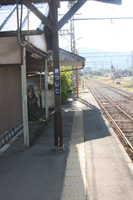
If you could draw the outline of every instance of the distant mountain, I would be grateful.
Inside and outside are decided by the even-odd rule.
[[[91,58],[87,57],[86,58],[86,63],[85,67],[91,67],[93,69],[100,69],[105,68],[110,69],[112,65],[116,69],[126,69],[131,67],[131,56],[125,56],[123,57],[89,57]],[[109,52],[107,51],[102,50],[98,49],[95,49],[83,47],[79,47],[78,50],[79,55],[83,53],[98,52]]]
[[[79,53],[83,53],[94,52],[104,52],[104,50],[96,49],[83,47],[79,47],[78,50]]]

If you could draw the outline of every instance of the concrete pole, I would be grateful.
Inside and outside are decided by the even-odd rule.
[[[78,73],[78,66],[76,66],[77,71],[76,69],[76,75],[77,87],[77,98],[79,98],[79,86]]]
[[[22,87],[21,85],[22,89],[22,107],[23,123],[23,128],[24,144],[24,148],[28,148],[29,146],[29,133],[28,120],[28,116],[27,101],[27,87],[26,72],[26,50],[24,46],[23,48],[23,65],[21,65],[21,83]]]
[[[78,66],[76,66],[76,76],[77,88],[77,98],[79,98],[79,86],[78,73]],[[78,54],[77,50],[76,49],[76,54]]]
[[[40,72],[40,95],[39,93],[40,100],[39,98],[40,102],[40,108],[42,108],[42,79],[41,81],[42,72]]]
[[[128,56],[127,59],[127,69],[129,72],[129,67]]]
[[[132,78],[132,86],[133,84],[133,69],[131,69],[132,71],[131,70]]]
[[[46,111],[45,115],[47,122],[49,119],[49,113],[48,100],[48,87],[47,74],[47,57],[45,60],[45,111]]]

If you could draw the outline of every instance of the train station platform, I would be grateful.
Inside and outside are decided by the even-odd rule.
[[[22,134],[0,157],[0,199],[5,200],[69,200],[126,200],[124,199],[132,200],[133,194],[133,165],[112,129],[89,90],[86,88],[80,92],[80,98],[78,99],[75,97],[69,99],[66,103],[62,105],[63,119],[64,151],[56,151],[54,148],[54,119],[52,115],[49,122],[46,126],[41,125],[39,137],[33,142],[29,149],[23,151],[23,139]],[[34,125],[30,132],[37,130],[35,124]]]

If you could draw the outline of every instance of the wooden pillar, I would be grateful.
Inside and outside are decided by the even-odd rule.
[[[54,75],[54,94],[55,106],[54,123],[54,139],[55,149],[63,149],[63,127],[61,105],[61,98],[60,81],[60,73],[59,56],[59,48],[58,31],[58,26],[57,21],[58,23],[57,6],[57,2],[52,0],[49,0],[50,14],[51,21],[52,27],[52,35],[53,53],[53,57]]]
[[[27,87],[26,72],[26,50],[24,46],[23,48],[23,65],[21,65],[21,83],[22,87],[21,85],[22,89],[22,107],[23,123],[23,128],[24,144],[24,148],[28,148],[29,146],[29,133],[28,120],[28,116],[27,101]]]

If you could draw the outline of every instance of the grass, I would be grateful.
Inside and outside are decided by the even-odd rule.
[[[110,85],[116,87],[123,89],[128,91],[133,92],[133,87],[129,82],[129,80],[124,80],[124,83],[122,78],[121,80],[120,78],[120,83],[122,84],[118,85],[120,84],[116,84],[116,79],[114,79],[114,82],[111,78],[107,77],[107,78],[99,76],[93,76],[93,78],[97,80]]]

